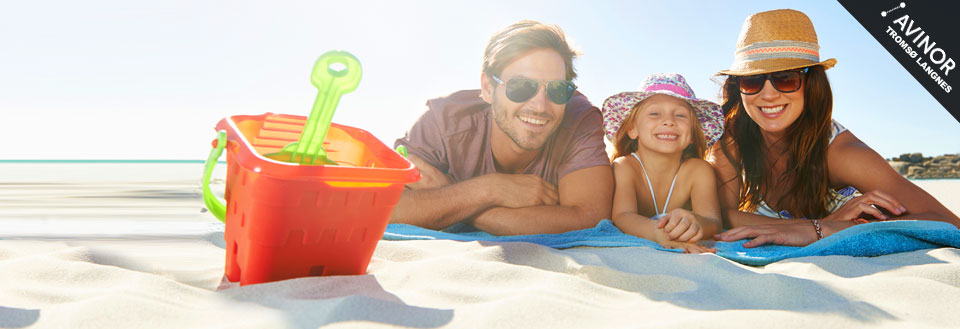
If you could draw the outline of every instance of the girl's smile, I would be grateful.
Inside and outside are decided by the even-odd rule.
[[[653,135],[659,140],[672,141],[676,141],[679,135],[678,134],[666,133],[660,133]]]

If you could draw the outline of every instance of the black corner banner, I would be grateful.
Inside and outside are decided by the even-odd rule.
[[[960,13],[958,4],[953,1],[906,0],[902,1],[880,0],[837,0],[841,4],[936,100],[960,122]]]

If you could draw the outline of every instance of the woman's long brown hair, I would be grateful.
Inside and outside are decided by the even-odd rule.
[[[822,218],[829,214],[827,207],[829,194],[828,171],[826,155],[832,116],[832,92],[823,67],[818,65],[809,68],[804,79],[804,109],[798,118],[786,130],[784,140],[779,142],[787,146],[787,152],[773,161],[786,161],[786,171],[779,177],[771,177],[767,161],[768,155],[759,126],[744,111],[736,78],[728,78],[723,87],[721,98],[726,125],[723,134],[732,138],[733,143],[721,143],[721,149],[740,174],[733,179],[741,178],[739,204],[740,211],[752,212],[756,209],[766,192],[774,188],[783,188],[787,190],[776,202],[777,207],[790,212],[795,218]],[[739,156],[734,158],[729,150],[735,146]]]

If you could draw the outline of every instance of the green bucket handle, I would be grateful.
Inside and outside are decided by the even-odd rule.
[[[217,146],[212,149],[205,163],[205,166],[202,185],[203,200],[208,210],[219,220],[225,223],[226,206],[216,198],[210,189],[209,184],[213,170],[227,143],[225,130],[219,130],[217,133]]]

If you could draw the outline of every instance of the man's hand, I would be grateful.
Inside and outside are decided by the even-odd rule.
[[[556,205],[558,201],[557,187],[545,181],[541,177],[534,175],[497,174],[483,175],[476,181],[487,194],[494,196],[494,206],[498,206],[510,208],[518,208],[545,205]],[[450,178],[442,172],[414,155],[409,155],[408,159],[416,165],[420,171],[421,175],[420,181],[406,185],[412,189],[426,189],[437,188],[450,185],[452,182]]]
[[[557,187],[538,176],[534,175],[494,174],[489,174],[484,176],[487,180],[485,186],[490,192],[496,195],[497,205],[509,208],[519,208],[544,205],[556,205],[558,201],[558,196]]]
[[[418,183],[408,184],[391,216],[391,223],[405,223],[438,230],[481,212],[498,207],[505,209],[557,205],[559,198],[557,187],[534,175],[488,174],[454,184],[450,178],[438,169],[425,163],[422,159],[412,155],[407,156],[421,171],[421,179]]]
[[[505,206],[492,207],[473,218],[472,223],[476,228],[495,235],[541,234],[558,233],[587,228],[595,226],[599,220],[610,216],[612,184],[612,171],[608,165],[580,169],[561,178],[559,184],[556,188],[534,176],[536,183],[524,182],[525,177],[515,175],[492,192],[496,197],[511,201],[515,205],[527,205],[511,209]],[[492,175],[484,175],[477,179],[497,179],[504,178]],[[535,194],[540,195],[534,199],[530,196]]]

